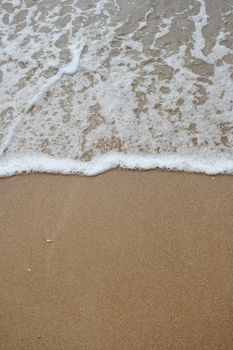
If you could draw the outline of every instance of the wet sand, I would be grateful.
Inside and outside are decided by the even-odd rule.
[[[156,171],[143,172],[115,170],[93,178],[74,176],[46,175],[24,175],[0,180],[0,315],[0,349],[9,350],[33,349],[66,350],[96,350],[111,349],[118,350],[195,349],[233,349],[233,214],[233,176],[210,177],[201,175]]]

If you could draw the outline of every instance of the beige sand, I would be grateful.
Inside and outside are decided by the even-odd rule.
[[[121,350],[206,349],[233,349],[233,176],[210,177],[206,176],[157,171],[143,172],[122,171],[116,170],[97,177],[89,178],[76,176],[36,175],[19,176],[0,180],[0,350],[32,350],[36,349],[67,350],[101,350],[108,349]]]

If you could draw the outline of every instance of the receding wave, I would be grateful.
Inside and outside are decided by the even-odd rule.
[[[232,30],[233,16],[233,6],[231,1],[205,0],[176,0],[168,2],[157,0],[140,1],[136,0],[42,0],[37,2],[30,0],[2,0],[0,6],[0,32],[1,36],[0,69],[0,176],[9,176],[17,173],[37,171],[41,172],[78,173],[93,175],[115,167],[143,169],[160,168],[210,173],[233,173],[233,34]]]

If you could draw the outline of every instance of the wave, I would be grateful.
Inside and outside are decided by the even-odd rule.
[[[81,173],[87,175],[94,175],[114,167],[145,169],[159,168],[209,173],[232,173],[233,145],[233,67],[232,31],[233,13],[231,0],[226,0],[223,6],[218,6],[218,0],[207,1],[203,0],[184,2],[176,0],[168,2],[161,1],[77,0],[30,2],[14,0],[0,2],[0,30],[2,49],[0,53],[0,177],[30,171],[40,172]]]
[[[87,162],[81,161],[76,161],[69,159],[57,159],[53,157],[43,156],[29,156],[7,159],[0,163],[0,177],[6,177],[24,173],[42,173],[79,174],[87,176],[94,176],[112,169],[119,168],[123,169],[136,170],[167,169],[167,170],[203,173],[210,175],[225,174],[233,174],[233,160],[225,159],[215,159],[203,160],[190,157],[168,156],[162,156],[158,157],[137,155],[126,155],[114,152],[105,155],[99,156]]]

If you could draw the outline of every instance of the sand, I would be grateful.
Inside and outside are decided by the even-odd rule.
[[[0,180],[0,189],[0,350],[36,349],[63,350],[101,350],[108,349],[121,350],[206,349],[233,349],[233,214],[233,176],[210,176],[158,171],[139,172],[115,170],[93,178],[77,176],[43,175],[24,175]]]

